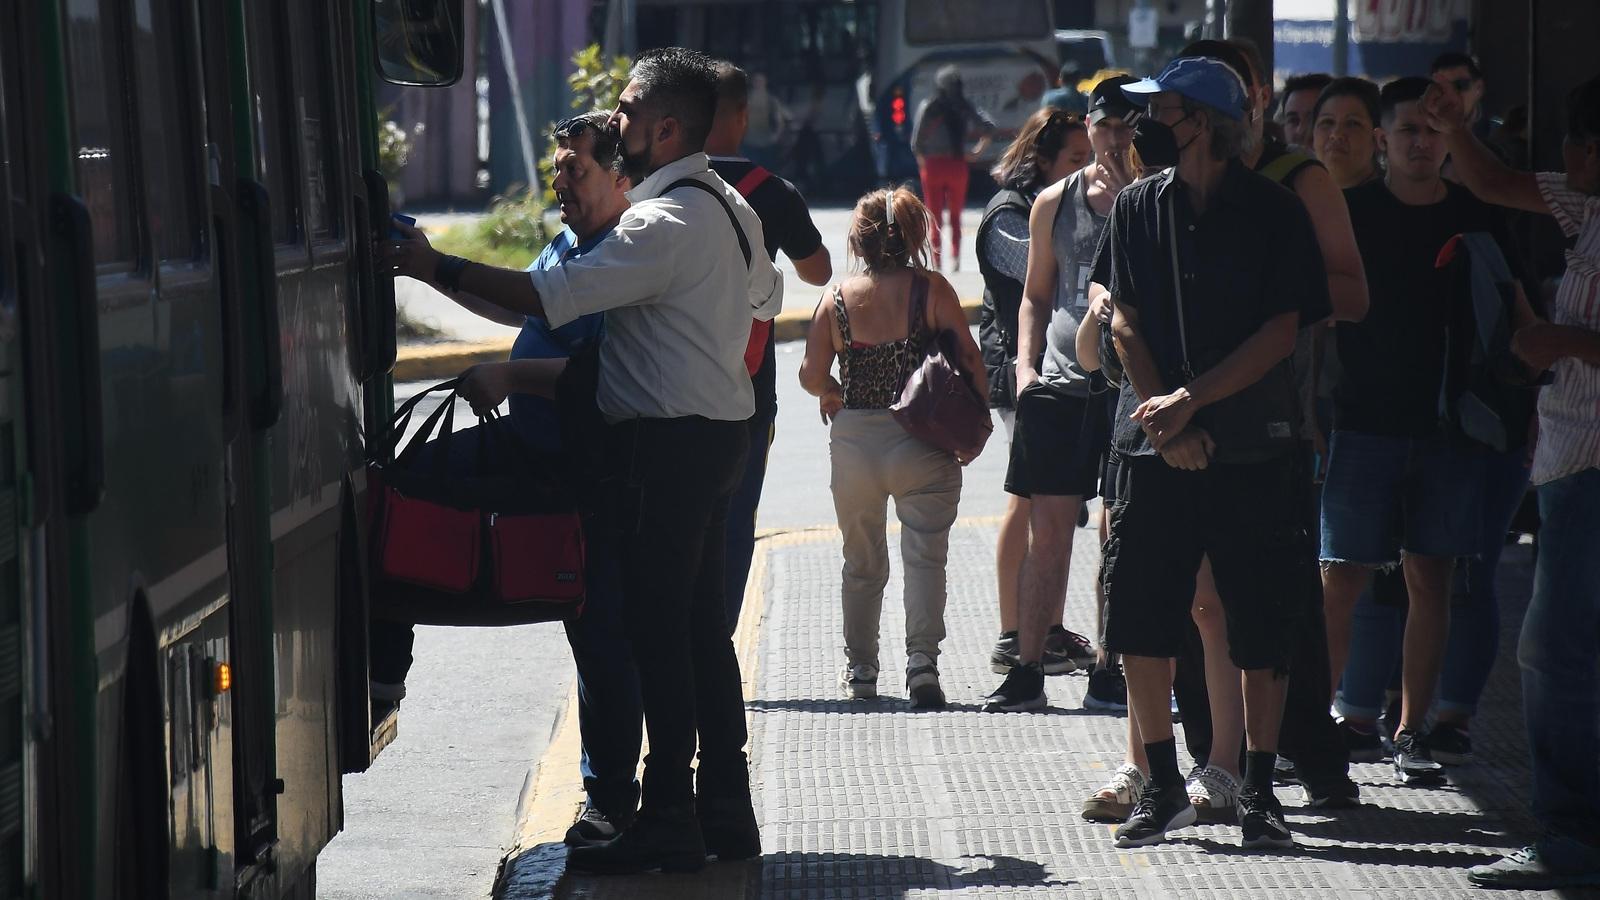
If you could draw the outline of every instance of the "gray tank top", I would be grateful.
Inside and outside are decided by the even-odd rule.
[[[1082,369],[1076,357],[1076,335],[1080,321],[1088,313],[1089,303],[1087,293],[1096,249],[1107,218],[1096,214],[1087,201],[1087,186],[1080,171],[1068,177],[1053,224],[1053,245],[1058,267],[1058,276],[1053,309],[1046,333],[1046,343],[1040,375],[1041,381],[1059,392],[1075,396],[1087,396],[1090,391],[1090,375]]]

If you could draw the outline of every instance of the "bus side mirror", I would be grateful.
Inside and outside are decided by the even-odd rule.
[[[462,0],[372,0],[373,36],[379,73],[387,82],[403,85],[435,87],[453,85],[462,75],[463,17]]]

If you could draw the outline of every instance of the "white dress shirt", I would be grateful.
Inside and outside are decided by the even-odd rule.
[[[599,410],[611,420],[695,416],[738,422],[755,414],[754,391],[743,359],[753,317],[768,321],[781,309],[783,281],[765,251],[761,220],[737,191],[710,170],[706,153],[695,153],[660,168],[627,194],[632,204],[610,235],[589,252],[550,269],[529,273],[551,327],[559,327],[587,313],[605,311],[605,336],[601,343],[598,400]],[[711,195],[686,186],[661,196],[669,184],[689,176],[718,190],[733,209],[752,251],[748,267],[723,207]]]

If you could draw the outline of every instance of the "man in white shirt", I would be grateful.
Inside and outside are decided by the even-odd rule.
[[[702,867],[708,853],[723,860],[759,857],[760,843],[749,791],[744,713],[739,669],[724,612],[723,545],[728,501],[737,484],[749,443],[745,423],[755,412],[754,391],[743,360],[752,318],[771,319],[782,306],[782,279],[765,253],[761,221],[739,194],[710,170],[703,146],[715,113],[718,81],[712,60],[696,51],[672,47],[640,55],[610,123],[622,140],[622,168],[636,186],[628,195],[632,205],[599,247],[545,271],[512,271],[438,255],[419,237],[398,243],[390,256],[401,274],[431,275],[429,281],[559,325],[604,310],[606,330],[599,352],[597,404],[608,424],[593,454],[602,460],[600,526],[613,532],[620,548],[626,623],[639,672],[649,745],[639,815],[633,825],[608,844],[573,849],[568,865],[589,872],[692,871]],[[690,775],[698,734],[698,775]]]

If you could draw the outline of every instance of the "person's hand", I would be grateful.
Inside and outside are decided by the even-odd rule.
[[[1039,374],[1035,366],[1019,358],[1015,364],[1015,382],[1016,396],[1019,397],[1026,388],[1039,381]]]
[[[1154,448],[1159,451],[1187,428],[1195,410],[1195,403],[1186,388],[1180,388],[1170,394],[1154,396],[1142,402],[1129,417],[1138,421],[1149,437]]]
[[[1561,349],[1562,327],[1541,321],[1526,326],[1516,332],[1512,338],[1511,348],[1514,354],[1536,372],[1545,372],[1562,356]]]
[[[844,399],[842,395],[842,390],[839,386],[835,385],[825,390],[819,399],[819,410],[823,424],[829,424],[833,418],[844,406]]]
[[[1191,471],[1198,471],[1207,468],[1215,448],[1214,442],[1204,430],[1197,428],[1190,428],[1170,439],[1160,453],[1164,461],[1171,467]]]
[[[405,236],[399,241],[386,237],[381,243],[381,260],[396,275],[403,275],[424,281],[431,281],[441,254],[432,248],[428,238],[420,229],[398,220],[391,220],[391,226]]]
[[[1113,313],[1113,307],[1109,291],[1102,291],[1091,299],[1088,314],[1103,327],[1108,327],[1112,321]]]
[[[1453,85],[1439,77],[1430,85],[1421,100],[1419,106],[1427,118],[1431,127],[1447,137],[1462,129],[1466,118],[1466,111],[1463,98]]]
[[[1124,151],[1112,151],[1096,161],[1096,176],[1112,194],[1118,193],[1135,179]]]
[[[486,363],[473,366],[463,373],[457,387],[457,392],[472,408],[475,414],[481,417],[485,416],[505,401],[511,391],[510,378],[510,368],[508,363]]]

